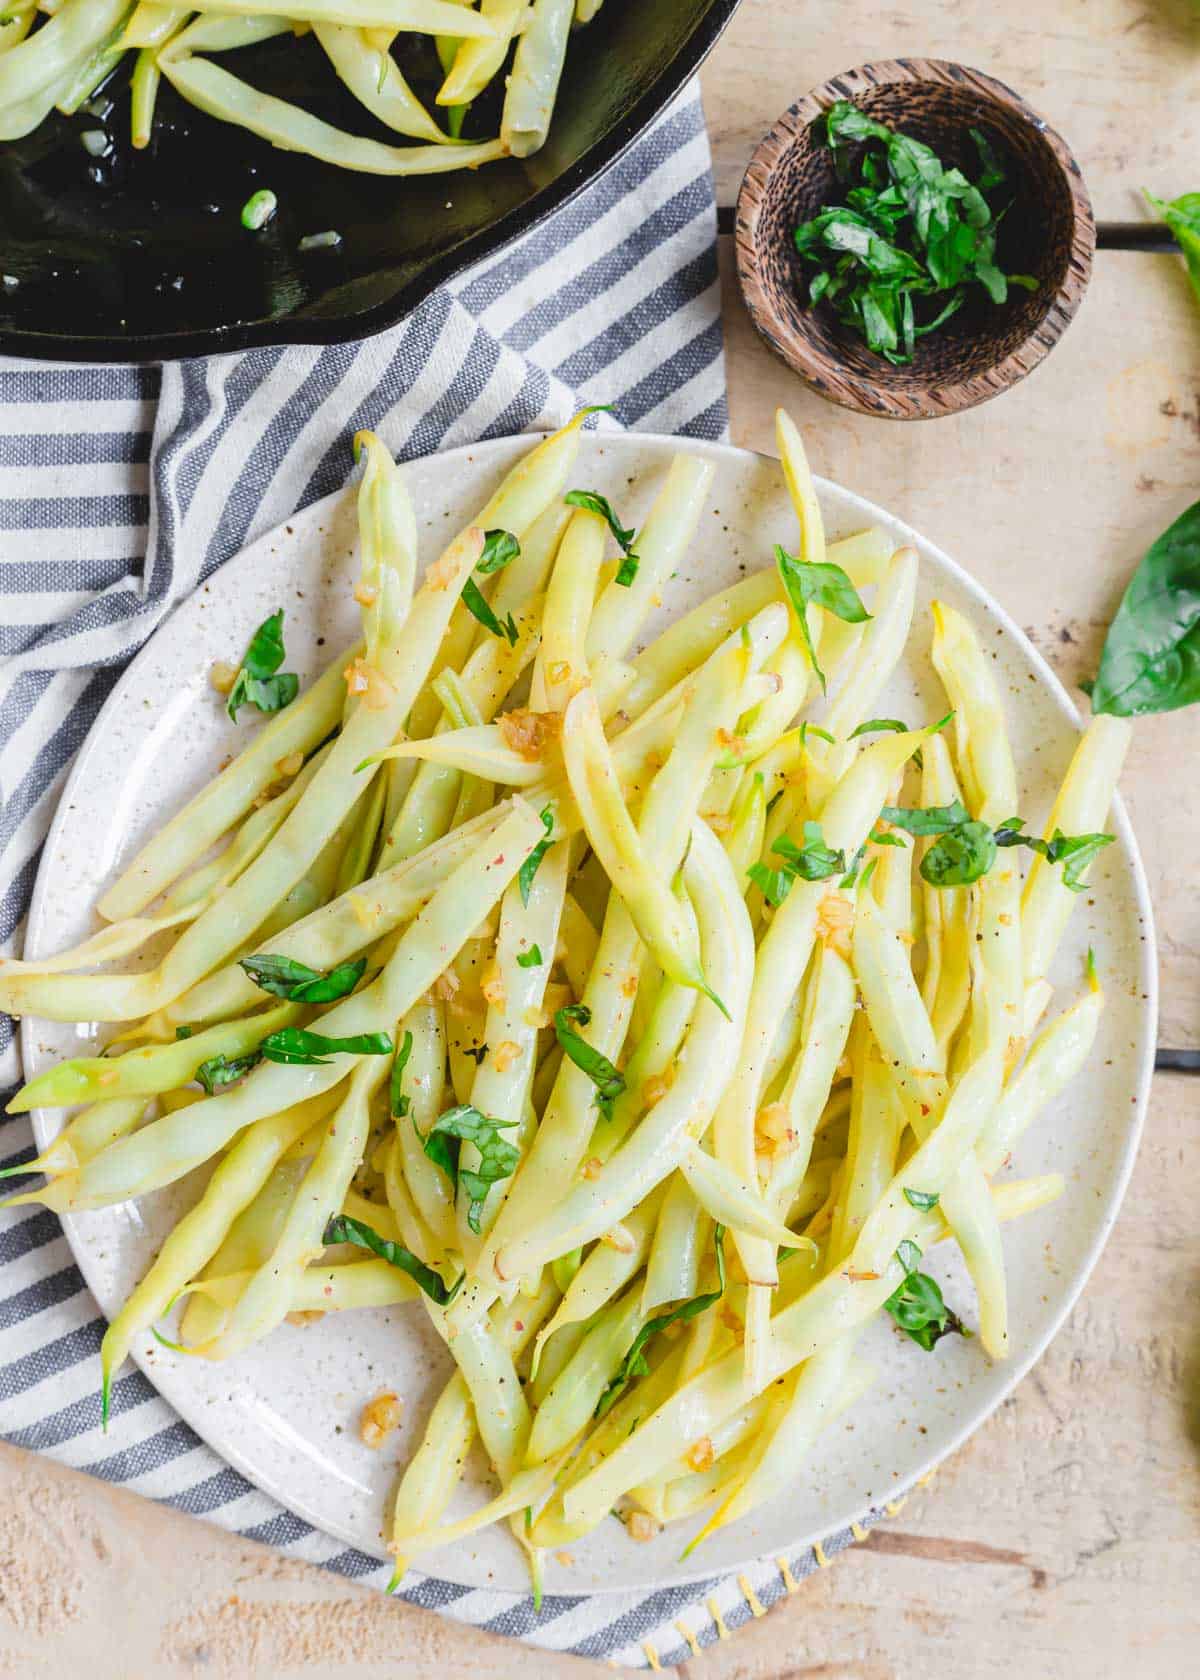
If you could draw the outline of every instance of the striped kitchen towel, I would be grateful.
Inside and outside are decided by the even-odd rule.
[[[432,296],[397,328],[368,342],[323,348],[290,347],[156,368],[51,366],[0,360],[0,942],[15,950],[47,825],[69,764],[124,665],[172,607],[249,540],[348,480],[352,432],[370,426],[406,459],[464,442],[561,424],[581,402],[613,402],[613,424],[719,439],[726,425],[710,161],[698,94],[693,88],[595,185],[509,251]],[[110,1432],[100,1432],[97,1357],[103,1327],[53,1213],[22,1208],[0,1213],[0,1433],[8,1440],[341,1572],[383,1585],[389,1572],[374,1559],[340,1545],[274,1503],[207,1448],[136,1369],[116,1381]],[[552,1598],[535,1614],[531,1599],[410,1575],[400,1596],[496,1632],[633,1666],[673,1662],[767,1606],[825,1555],[760,1563],[744,1575],[646,1594]],[[22,1116],[3,1122],[0,1151],[5,1167],[33,1157],[29,1120]],[[20,1077],[11,1022],[0,1016],[0,1087]]]

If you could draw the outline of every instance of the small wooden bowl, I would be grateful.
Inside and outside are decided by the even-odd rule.
[[[1009,88],[976,70],[939,60],[907,59],[865,65],[824,83],[785,113],[758,147],[745,175],[737,205],[735,233],[739,279],[746,304],[758,331],[786,362],[824,397],[865,414],[904,420],[940,417],[965,410],[1006,390],[1028,374],[1054,348],[1079,306],[1090,277],[1095,238],[1093,213],[1079,167],[1062,139]],[[807,307],[808,278],[795,251],[792,231],[826,204],[845,202],[818,119],[839,99],[852,101],[872,117],[931,145],[945,163],[977,179],[980,163],[967,129],[981,129],[1009,170],[1013,201],[1000,226],[996,262],[1007,272],[1033,275],[1039,283],[1035,292],[1011,288],[1005,305],[994,305],[980,289],[946,325],[917,343],[911,365],[894,367],[841,324],[829,304]]]

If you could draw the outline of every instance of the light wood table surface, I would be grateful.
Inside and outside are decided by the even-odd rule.
[[[994,1417],[897,1516],[770,1613],[686,1666],[687,1680],[899,1680],[935,1672],[945,1680],[1153,1680],[1195,1673],[1200,1649],[1200,1223],[1196,1219],[1200,1076],[1164,1071],[1156,1079],[1145,1141],[1118,1228],[1078,1307],[1044,1359]],[[1080,318],[1042,370],[1000,401],[953,420],[907,426],[857,418],[817,401],[756,339],[737,298],[727,240],[722,240],[722,279],[733,441],[770,450],[773,408],[783,401],[804,425],[815,468],[894,510],[968,566],[1017,618],[1068,683],[1094,670],[1100,640],[1131,568],[1145,547],[1200,492],[1200,320],[1177,258],[1103,249]],[[0,1677],[87,1675],[89,1680],[270,1676],[274,1680],[447,1680],[461,1676],[555,1680],[600,1670],[471,1632],[24,1454],[0,1448]],[[747,0],[703,76],[720,203],[732,204],[748,154],[774,117],[815,83],[871,58],[909,55],[954,57],[1008,80],[1064,133],[1081,161],[1100,219],[1137,220],[1142,184],[1167,196],[1200,188],[1200,44],[1189,0],[1046,0],[1008,8],[987,1]],[[1140,721],[1124,787],[1151,879],[1161,945],[1161,1046],[1200,1050],[1200,759],[1195,712]]]

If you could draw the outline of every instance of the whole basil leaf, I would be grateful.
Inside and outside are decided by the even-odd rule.
[[[1091,696],[1093,713],[1133,717],[1180,708],[1200,700],[1200,504],[1194,503],[1152,544],[1133,575],[1107,634]]]
[[[465,1278],[465,1272],[461,1273],[453,1286],[448,1287],[440,1275],[403,1245],[384,1238],[367,1223],[346,1215],[331,1216],[324,1230],[322,1241],[325,1246],[347,1243],[364,1249],[410,1276],[430,1299],[440,1306],[446,1306],[455,1298]]]

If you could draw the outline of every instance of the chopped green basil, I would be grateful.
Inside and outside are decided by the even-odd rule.
[[[886,1310],[905,1333],[929,1352],[944,1335],[954,1333],[966,1336],[972,1334],[945,1303],[940,1288],[934,1279],[919,1270],[921,1251],[915,1242],[906,1240],[896,1249],[896,1257],[906,1273],[905,1280],[884,1304]]]
[[[777,907],[784,901],[794,880],[820,881],[846,868],[845,851],[830,849],[825,843],[819,822],[809,820],[803,823],[803,845],[799,846],[786,834],[779,837],[770,849],[783,860],[776,868],[760,863],[753,864],[747,872],[769,903]]]
[[[516,958],[517,966],[523,969],[528,969],[540,966],[543,960],[539,945],[535,942],[527,951],[519,953]]]
[[[410,1098],[404,1092],[402,1086],[403,1076],[412,1051],[414,1042],[412,1032],[406,1029],[402,1043],[395,1056],[389,1079],[389,1110],[394,1119],[404,1118],[410,1111],[411,1105]]]
[[[903,1194],[910,1205],[919,1210],[928,1211],[936,1207],[939,1202],[939,1192],[926,1192],[904,1187]]]
[[[474,570],[481,575],[489,575],[506,567],[509,563],[520,555],[520,547],[517,537],[510,532],[500,529],[486,531],[481,557]]]
[[[261,955],[238,960],[239,964],[254,983],[269,993],[295,1002],[322,1003],[338,1000],[352,992],[366,970],[366,957],[342,963],[325,974],[287,956],[266,953]]]
[[[979,880],[993,866],[997,853],[995,834],[985,822],[971,819],[957,823],[942,833],[920,862],[920,874],[928,884],[941,888],[964,886]]]
[[[865,622],[870,618],[851,580],[842,568],[831,562],[806,562],[791,554],[780,545],[775,544],[774,555],[781,579],[798,621],[811,665],[824,692],[826,688],[825,676],[817,660],[807,620],[806,607],[813,603],[847,623]]]
[[[278,671],[285,657],[283,637],[283,609],[279,609],[260,624],[252,636],[226,701],[226,711],[234,722],[242,705],[249,704],[265,714],[280,711],[294,700],[299,688],[299,677],[293,673]]]
[[[494,635],[509,642],[510,646],[514,646],[519,638],[519,631],[510,611],[504,623],[497,617],[472,578],[468,577],[463,586],[461,596],[462,604],[480,624]]]
[[[573,1030],[571,1022],[587,1027],[591,1018],[590,1010],[584,1004],[571,1004],[557,1010],[554,1016],[554,1026],[556,1037],[565,1054],[596,1086],[598,1108],[606,1119],[611,1116],[613,1103],[626,1087],[624,1077],[610,1060]]]
[[[491,1185],[512,1175],[519,1159],[517,1148],[500,1135],[501,1130],[514,1126],[515,1121],[494,1118],[467,1104],[452,1107],[437,1118],[423,1139],[424,1152],[447,1176],[456,1187],[461,1187],[468,1200],[467,1223],[473,1234],[481,1234],[480,1216]],[[462,1141],[470,1142],[479,1153],[479,1164],[473,1168],[462,1167],[460,1159]]]
[[[563,497],[567,504],[592,512],[605,520],[613,536],[622,550],[624,556],[614,580],[620,586],[629,587],[636,577],[640,561],[633,547],[636,534],[634,529],[623,527],[608,500],[597,492],[585,490],[571,490]]]
[[[647,1320],[636,1335],[617,1372],[601,1396],[594,1415],[599,1418],[607,1412],[633,1379],[648,1374],[649,1367],[643,1351],[650,1340],[673,1323],[689,1321],[715,1304],[724,1293],[726,1282],[724,1243],[725,1228],[719,1224],[715,1227],[714,1238],[719,1283],[716,1290],[690,1299],[664,1313]]]
[[[546,837],[537,843],[519,868],[517,880],[522,904],[527,906],[533,880],[543,858],[551,843],[550,837],[553,833],[555,824],[552,809],[547,805],[540,814],[540,819],[546,832]]]
[[[390,1035],[385,1032],[372,1032],[342,1037],[330,1037],[317,1032],[295,1027],[285,1027],[265,1037],[260,1046],[261,1053],[272,1061],[287,1064],[324,1065],[329,1055],[337,1053],[358,1054],[391,1054],[394,1047]]]
[[[210,1096],[225,1086],[240,1080],[262,1060],[262,1050],[256,1050],[239,1057],[227,1058],[221,1053],[199,1064],[195,1077]]]
[[[385,1239],[368,1224],[352,1217],[340,1214],[330,1217],[324,1231],[322,1241],[327,1246],[346,1243],[365,1249],[410,1276],[427,1296],[439,1306],[446,1306],[455,1298],[465,1278],[465,1272],[461,1273],[453,1286],[448,1287],[441,1276],[400,1243]]]
[[[962,802],[957,800],[946,806],[909,808],[884,805],[880,813],[881,820],[912,835],[925,837],[943,834],[955,827],[970,820],[970,814]]]
[[[1030,276],[1006,275],[995,262],[997,230],[1007,205],[996,212],[985,196],[1005,183],[1005,170],[982,131],[969,129],[980,158],[981,176],[974,186],[958,168],[947,169],[928,145],[872,119],[848,101],[838,101],[826,112],[826,135],[847,202],[823,206],[816,216],[795,228],[794,243],[801,260],[815,268],[807,289],[810,306],[825,299],[833,305],[840,321],[865,340],[869,349],[898,366],[912,361],[916,340],[940,327],[964,305],[973,286],[980,286],[996,305],[1006,301],[1009,284],[1030,285]],[[860,147],[857,184],[851,164],[850,147]]]

